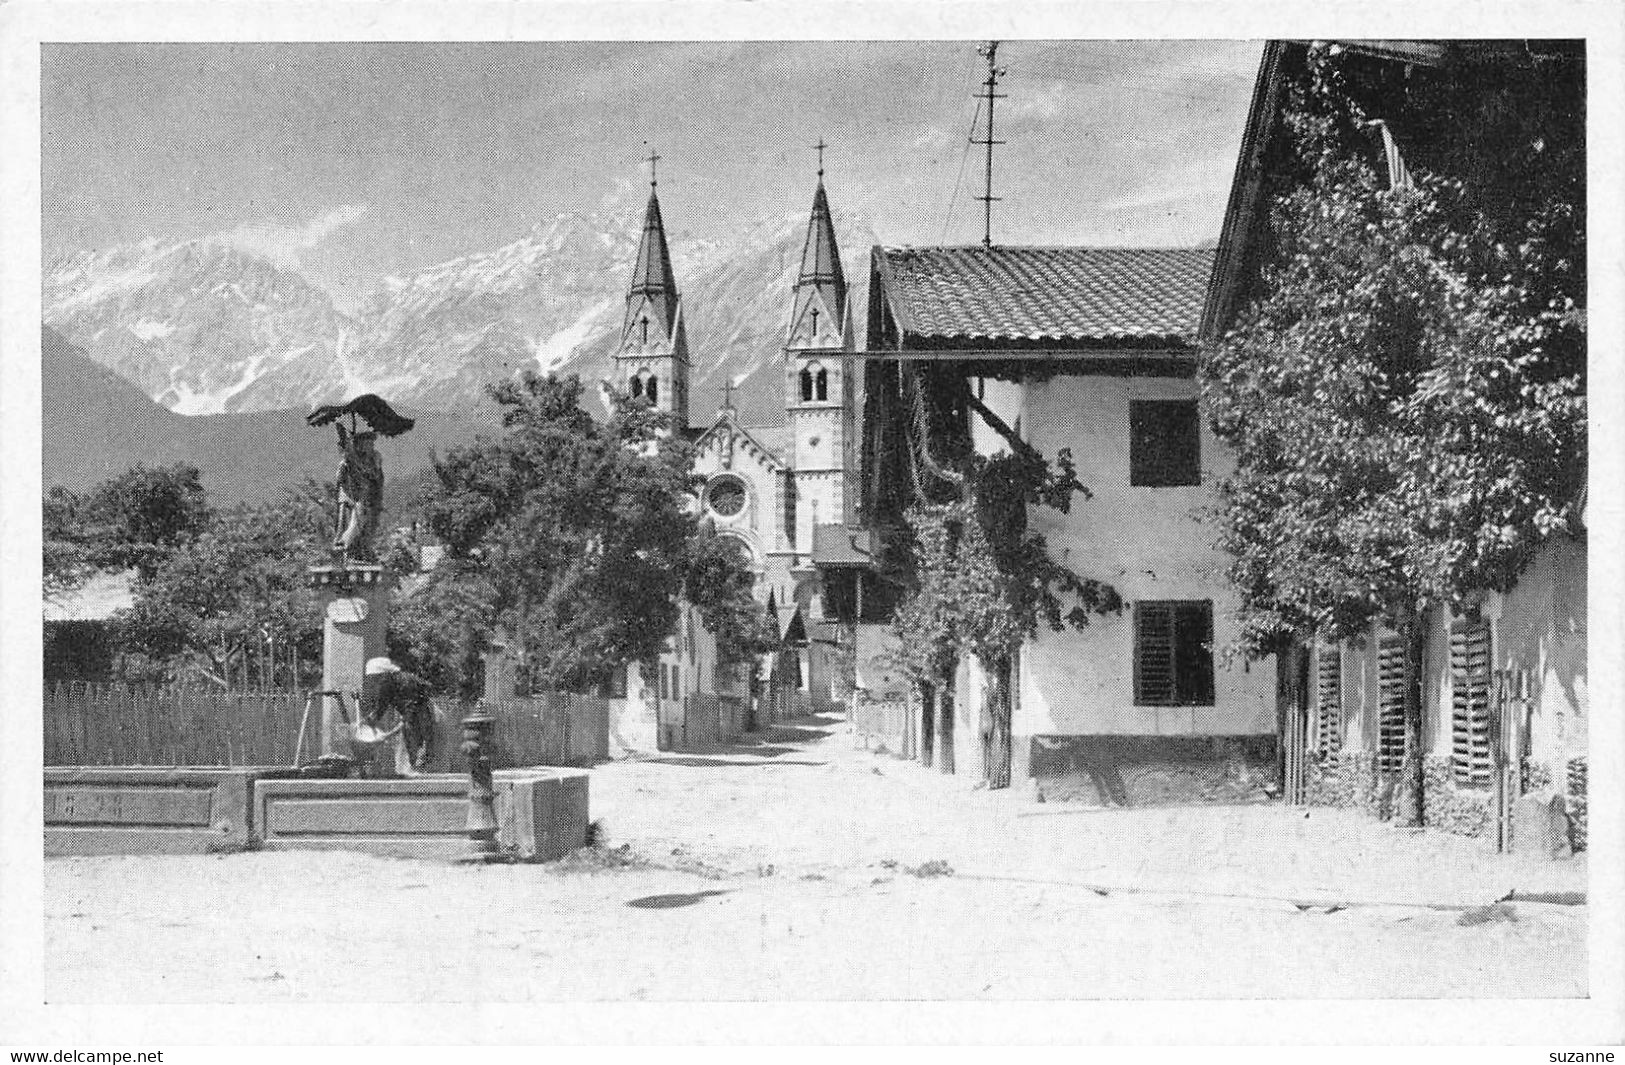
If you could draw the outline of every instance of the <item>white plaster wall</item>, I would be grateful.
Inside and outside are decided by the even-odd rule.
[[[1037,506],[1030,510],[1031,529],[1046,535],[1051,555],[1081,575],[1112,583],[1126,603],[1142,600],[1212,600],[1215,642],[1215,705],[1211,707],[1135,707],[1133,699],[1133,627],[1131,613],[1092,617],[1087,629],[1056,634],[1045,630],[1023,653],[1015,734],[1253,735],[1275,732],[1275,666],[1272,660],[1228,662],[1220,651],[1238,635],[1231,617],[1237,601],[1224,579],[1227,557],[1213,546],[1215,531],[1202,520],[1200,511],[1213,503],[1212,484],[1230,465],[1204,423],[1201,439],[1203,482],[1199,487],[1130,487],[1129,404],[1132,399],[1195,399],[1196,382],[1181,379],[1084,376],[1025,383],[1019,409],[1024,437],[1051,459],[1063,448],[1070,448],[1079,478],[1094,494],[1089,499],[1075,497],[1070,515]]]
[[[1530,740],[1532,756],[1541,761],[1560,762],[1587,751],[1589,714],[1587,647],[1587,541],[1560,534],[1551,538],[1513,588],[1501,597],[1495,627],[1494,661],[1498,669],[1528,669],[1534,674],[1535,704]]]

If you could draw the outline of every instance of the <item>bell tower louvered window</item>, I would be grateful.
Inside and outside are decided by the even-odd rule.
[[[1140,602],[1135,608],[1135,649],[1134,662],[1135,704],[1145,706],[1214,705],[1214,678],[1212,658],[1212,613],[1210,601],[1191,602]]]
[[[1459,621],[1452,625],[1450,643],[1450,669],[1452,700],[1452,763],[1454,780],[1459,786],[1489,787],[1493,776],[1490,724],[1490,665],[1491,643],[1489,625],[1484,620]]]
[[[1378,749],[1377,754],[1380,771],[1385,774],[1397,773],[1403,764],[1405,739],[1404,700],[1404,652],[1402,639],[1396,635],[1381,638],[1378,650]]]
[[[1341,655],[1339,647],[1330,647],[1319,650],[1316,666],[1316,750],[1323,756],[1333,756],[1342,746],[1342,716]]]

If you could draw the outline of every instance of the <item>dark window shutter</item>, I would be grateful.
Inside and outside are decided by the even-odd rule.
[[[1190,401],[1130,401],[1130,485],[1150,487],[1200,485],[1200,425],[1197,402]]]
[[[1341,654],[1339,647],[1322,648],[1318,654],[1316,679],[1317,735],[1317,750],[1323,755],[1333,755],[1341,748],[1342,734]]]
[[[1211,649],[1212,639],[1212,625],[1211,606],[1206,603],[1181,603],[1174,608],[1175,677],[1176,681],[1175,701],[1181,705],[1212,705],[1214,701],[1214,681]]]
[[[1459,621],[1452,626],[1450,644],[1452,707],[1452,763],[1454,779],[1458,785],[1473,787],[1489,787],[1493,776],[1490,722],[1490,627],[1485,621]]]
[[[1378,723],[1378,761],[1380,771],[1385,774],[1398,773],[1403,762],[1405,739],[1404,706],[1404,655],[1402,639],[1397,635],[1383,637],[1379,642],[1378,659],[1379,718]]]
[[[1135,611],[1135,705],[1213,705],[1215,696],[1212,654],[1212,610],[1209,601],[1191,602],[1140,602]]]
[[[1168,705],[1174,701],[1174,663],[1173,612],[1171,605],[1158,603],[1140,603],[1135,611],[1135,701],[1137,705]]]

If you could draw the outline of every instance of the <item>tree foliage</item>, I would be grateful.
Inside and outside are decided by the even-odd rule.
[[[1391,189],[1348,140],[1365,116],[1345,93],[1334,65],[1323,57],[1294,107],[1290,126],[1311,178],[1276,201],[1271,219],[1277,255],[1263,278],[1262,293],[1205,360],[1205,396],[1215,432],[1237,453],[1237,471],[1220,484],[1222,544],[1235,558],[1230,575],[1242,594],[1242,642],[1255,653],[1278,648],[1284,638],[1318,632],[1336,638],[1359,632],[1374,619],[1400,616],[1480,590],[1508,588],[1543,539],[1565,523],[1580,481],[1584,449],[1584,289],[1574,242],[1576,205],[1551,197],[1522,219],[1491,218],[1463,181],[1415,170],[1414,187]]]
[[[280,683],[296,659],[302,663],[300,672],[320,670],[321,618],[315,596],[306,586],[306,566],[321,560],[326,542],[325,492],[319,486],[307,485],[270,504],[244,504],[213,514],[205,527],[168,552],[137,585],[134,606],[117,621],[117,635],[124,650],[146,659],[168,677],[194,675],[225,687],[246,676],[250,685]],[[305,683],[311,677],[293,676],[292,683]]]
[[[199,534],[212,520],[198,469],[185,464],[154,468],[137,465],[81,494],[56,485],[44,497],[42,512],[45,589],[48,596],[73,588],[94,572],[136,570],[142,579],[149,579],[173,551]]]
[[[680,436],[668,432],[671,420],[642,401],[617,398],[608,421],[597,422],[581,407],[581,381],[529,373],[488,390],[503,412],[504,436],[453,450],[435,465],[436,480],[423,511],[429,527],[447,549],[414,607],[429,625],[453,624],[483,645],[498,631],[512,639],[530,685],[580,690],[603,684],[619,665],[656,658],[676,625],[679,597],[686,593],[729,633],[740,593],[749,598],[749,573],[701,536],[692,504],[691,449]]]

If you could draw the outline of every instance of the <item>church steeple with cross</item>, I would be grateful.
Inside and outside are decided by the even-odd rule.
[[[838,524],[847,520],[845,473],[852,461],[854,392],[851,359],[853,333],[848,291],[824,183],[824,151],[828,146],[822,139],[812,147],[818,154],[818,176],[797,279],[794,286],[785,344],[786,405],[792,445],[798,529],[795,541],[799,551],[811,550],[814,524]]]
[[[688,413],[689,356],[681,303],[671,263],[658,197],[656,167],[661,157],[653,152],[644,160],[649,164],[651,190],[633,273],[627,296],[623,326],[615,357],[617,376],[616,387],[636,397],[648,398],[657,409],[674,413],[678,432],[687,429]]]

